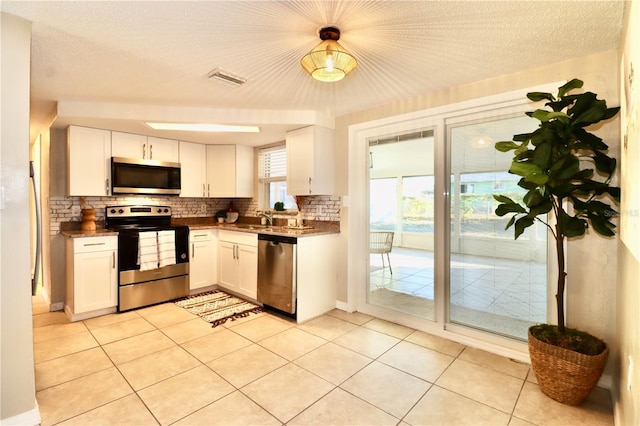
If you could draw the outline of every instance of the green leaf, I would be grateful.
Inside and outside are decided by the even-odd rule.
[[[608,108],[605,113],[603,117],[603,120],[606,120],[611,118],[617,114],[619,112],[620,108],[621,107],[614,107],[612,108]]]
[[[493,197],[495,200],[501,203],[508,203],[515,204],[515,202],[511,199],[510,198],[503,195],[495,194],[494,193]]]
[[[509,170],[510,173],[525,177],[525,178],[530,175],[539,174],[543,171],[536,165],[532,163],[526,162],[518,162],[514,161],[511,166]]]
[[[582,128],[574,129],[574,135],[579,142],[574,143],[574,149],[608,150],[608,147],[602,140],[602,139],[588,132]]]
[[[536,102],[544,100],[554,101],[555,100],[554,96],[550,93],[542,92],[529,92],[531,93],[527,93],[526,97],[532,101]]]
[[[496,142],[494,146],[495,146],[495,149],[501,152],[508,152],[508,151],[516,149],[520,147],[520,144],[518,144],[512,141],[502,141],[500,142]]]
[[[609,186],[609,187],[605,189],[602,193],[607,193],[618,202],[620,202],[620,198],[621,192],[619,187],[613,187]]]
[[[580,181],[589,180],[593,175],[593,169],[583,169],[578,172],[569,178],[570,180],[575,181]]]
[[[537,188],[536,188],[527,192],[523,198],[523,201],[527,207],[531,208],[541,203],[544,199],[544,198],[540,192]]]
[[[557,97],[560,98],[564,97],[566,93],[567,93],[572,90],[577,88],[581,88],[583,85],[583,81],[582,81],[578,79],[572,79],[572,80],[568,82],[559,88],[558,95]]]
[[[584,127],[598,122],[602,120],[607,110],[605,102],[601,100],[597,100],[587,109],[581,112],[579,115],[575,116],[572,122],[573,126],[580,127]]]
[[[524,216],[516,220],[514,234],[516,239],[523,233],[526,228],[534,224],[534,219],[527,216]]]
[[[553,203],[549,199],[545,198],[542,202],[535,206],[530,209],[529,217],[530,216],[538,216],[543,214],[545,215],[551,211],[553,207]]]
[[[578,158],[571,154],[566,155],[568,156],[563,157],[561,167],[557,167],[557,162],[551,168],[551,176],[555,179],[568,179],[580,171],[579,166],[580,166]]]
[[[611,175],[615,171],[617,164],[617,160],[602,153],[598,151],[594,151],[594,160],[597,170],[606,174]]]
[[[591,107],[596,101],[597,97],[594,93],[590,92],[586,92],[576,96],[575,101],[572,107],[567,110],[567,113],[572,116],[578,116],[583,113]]]
[[[550,107],[555,111],[561,111],[566,107],[572,104],[574,100],[571,96],[567,96],[563,98],[554,102],[550,102],[546,104],[546,105]]]
[[[562,183],[553,187],[553,194],[559,197],[565,197],[569,195],[575,191],[576,190],[576,186],[569,182],[563,181]]]
[[[595,231],[599,234],[606,237],[611,237],[615,235],[614,230],[615,226],[607,220],[599,216],[589,213],[588,215],[590,223]]]
[[[504,229],[507,230],[514,224],[517,215],[513,215],[509,221],[508,222]]]
[[[539,109],[533,113],[533,117],[543,122],[547,122],[556,119],[560,120],[564,122],[568,122],[569,117],[566,113],[559,111],[548,111]]]
[[[588,202],[587,202],[583,208],[588,211],[591,212],[597,213],[603,215],[607,212],[611,210],[612,210],[609,204],[596,200],[592,200]]]
[[[519,186],[524,189],[529,190],[538,188],[538,185],[534,183],[525,181],[525,178],[521,178],[518,183],[518,187]]]
[[[549,164],[550,162],[552,149],[550,143],[546,142],[537,145],[533,153],[533,158],[532,156],[533,163],[540,167],[541,169],[545,169],[549,168]]]
[[[510,203],[508,204],[502,204],[498,205],[495,211],[496,215],[501,217],[509,213],[526,213],[526,211],[523,207],[516,203]]]
[[[567,237],[574,237],[583,235],[585,233],[587,224],[586,220],[575,217],[569,215],[564,211],[561,216],[563,232]]]
[[[513,136],[513,141],[520,142],[522,142],[530,140],[532,136],[535,132],[532,133],[518,134],[517,134]]]

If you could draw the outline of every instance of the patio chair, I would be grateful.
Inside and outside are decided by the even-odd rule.
[[[384,258],[384,254],[388,255],[387,256],[388,265],[391,274],[393,274],[389,256],[389,254],[391,251],[393,242],[394,232],[380,231],[371,231],[370,234],[370,253],[381,254],[382,260],[383,270],[385,267]]]

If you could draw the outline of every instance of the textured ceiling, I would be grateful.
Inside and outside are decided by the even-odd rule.
[[[1,10],[32,21],[32,105],[34,118],[45,116],[60,102],[58,126],[73,122],[80,124],[107,125],[124,131],[144,131],[139,118],[185,120],[196,118],[244,124],[258,123],[264,130],[261,136],[199,135],[164,134],[168,136],[209,143],[234,142],[256,145],[281,140],[284,130],[312,122],[330,122],[334,117],[426,93],[618,47],[624,7],[624,1],[312,1],[44,1],[1,1]],[[342,30],[341,44],[358,59],[358,67],[341,82],[323,83],[313,80],[299,65],[300,58],[319,41],[316,30],[331,23]],[[218,67],[249,80],[243,87],[232,88],[207,81],[206,74]]]

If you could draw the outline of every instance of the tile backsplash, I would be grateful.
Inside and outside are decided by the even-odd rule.
[[[219,210],[227,208],[231,201],[242,216],[257,217],[258,204],[256,199],[243,198],[239,199],[226,199],[167,197],[139,196],[128,196],[108,197],[84,197],[87,206],[96,209],[96,221],[104,221],[105,210],[106,206],[117,205],[166,205],[171,207],[173,216],[177,218],[202,217],[211,217]],[[308,220],[331,221],[340,221],[340,214],[341,196],[308,196],[302,210],[303,219]],[[68,222],[79,222],[81,217],[72,215],[72,206],[81,206],[80,197],[50,197],[50,236],[60,233],[61,223]],[[278,217],[277,212],[274,217]]]

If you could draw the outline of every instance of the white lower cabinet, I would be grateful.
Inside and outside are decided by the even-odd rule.
[[[237,294],[245,296],[255,300],[257,297],[257,234],[220,230],[218,236],[219,280],[219,286]]]
[[[297,310],[296,319],[299,324],[322,315],[336,308],[338,278],[339,234],[329,234],[327,235],[310,236],[297,239]]]
[[[110,313],[116,311],[118,302],[117,295],[118,276],[117,257],[117,236],[105,236],[101,237],[66,238],[65,249],[67,266],[66,271],[66,285],[65,312],[72,322]]]
[[[190,241],[189,249],[190,251],[189,276],[190,292],[214,285],[217,283],[217,230],[210,229],[208,230],[198,230],[190,231],[189,237]]]

